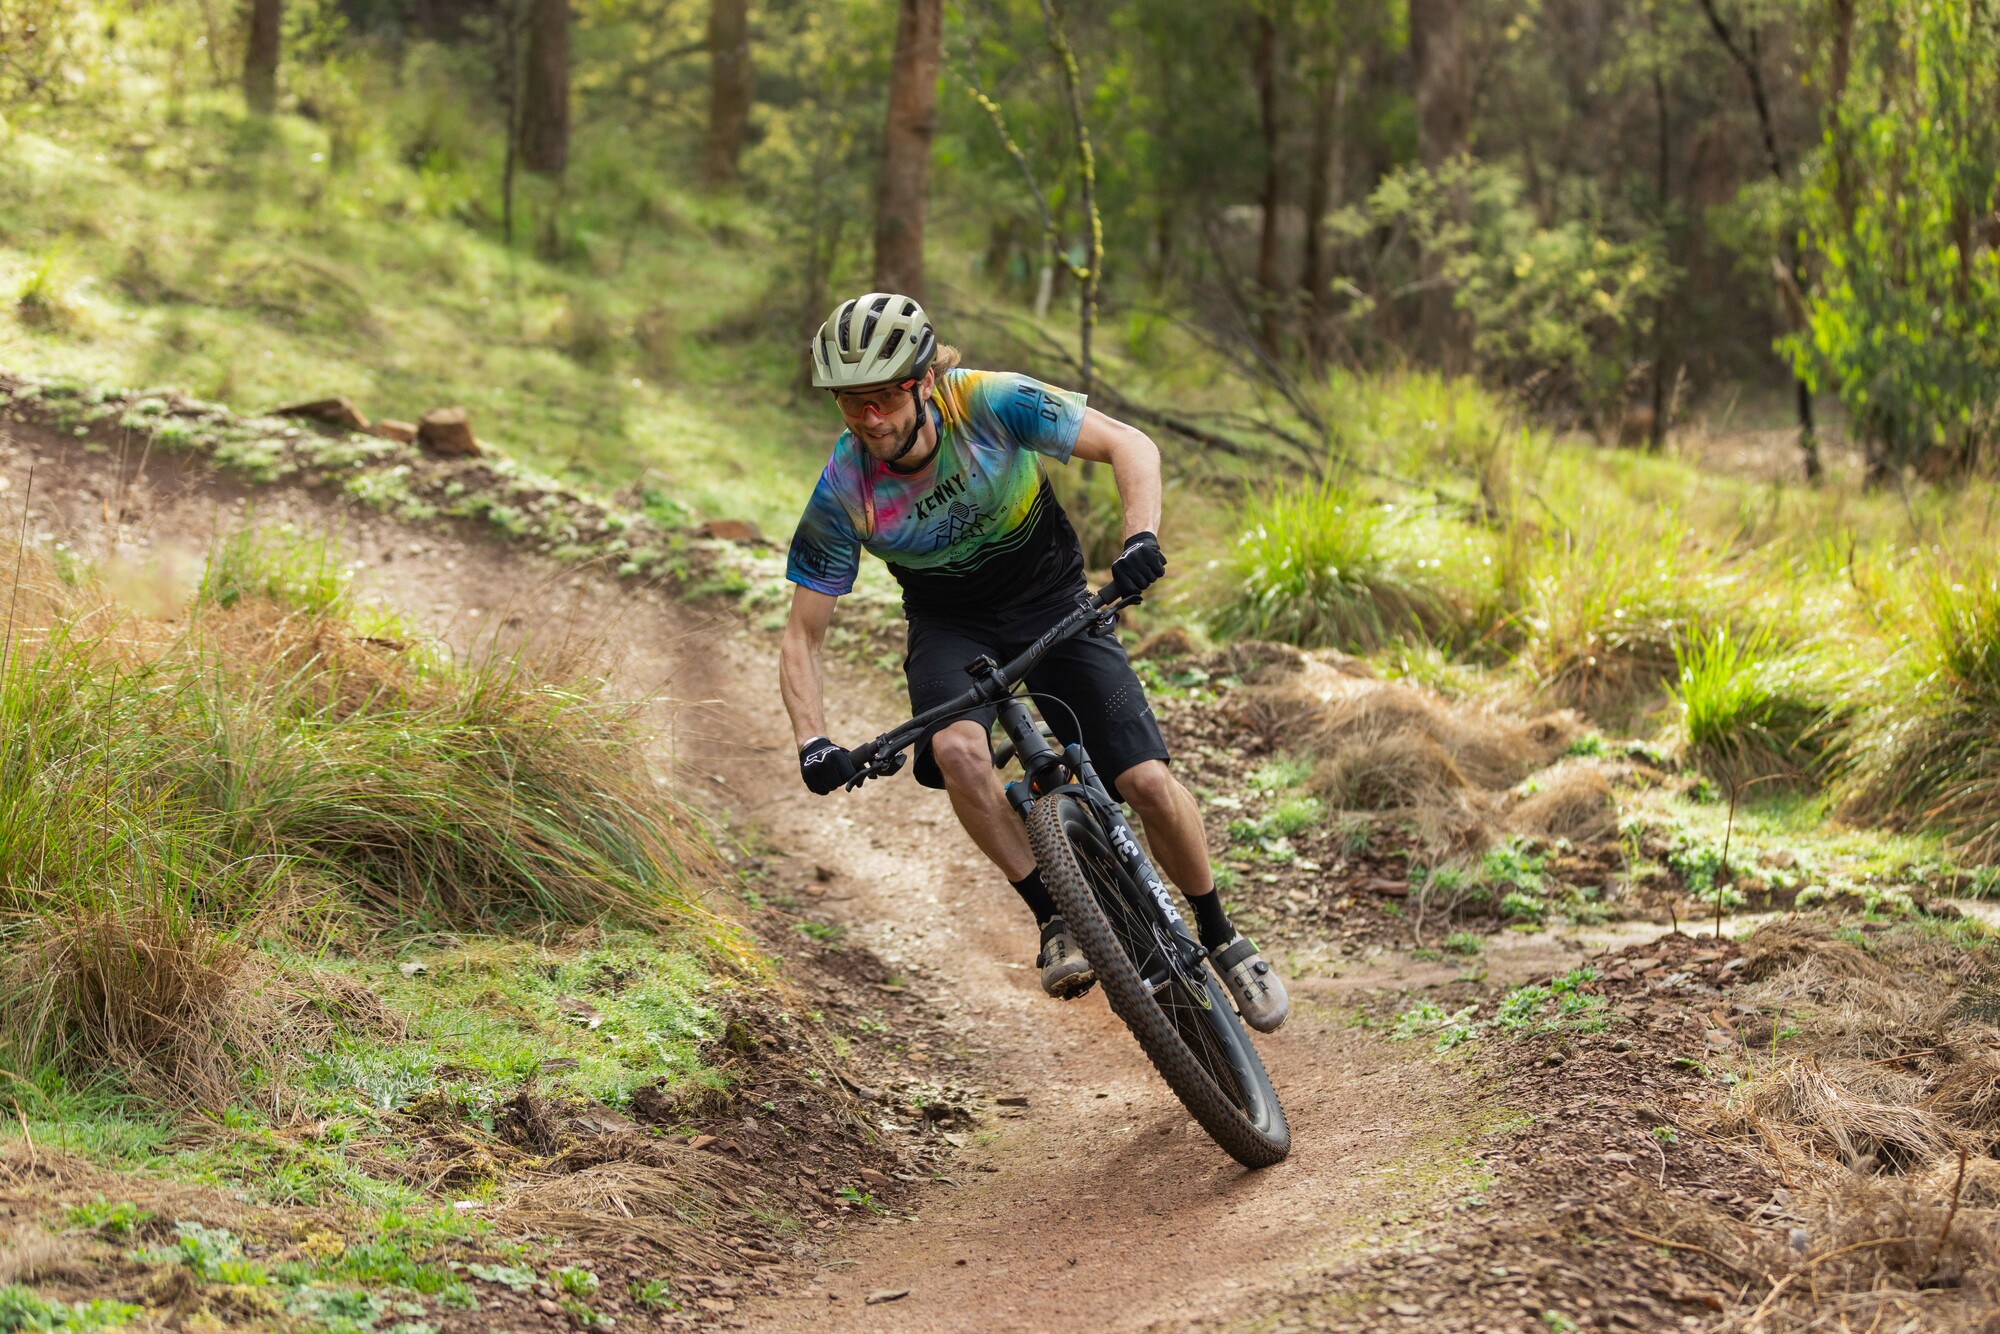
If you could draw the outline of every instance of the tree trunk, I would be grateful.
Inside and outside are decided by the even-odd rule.
[[[941,66],[942,0],[899,0],[899,16],[885,131],[883,160],[879,176],[874,244],[874,282],[877,290],[899,292],[921,300],[924,286],[923,242],[932,140],[935,128],[936,88]]]
[[[1464,27],[1465,0],[1409,0],[1410,45],[1414,68],[1420,157],[1424,166],[1434,169],[1467,150],[1469,143],[1471,107]]]
[[[566,168],[569,149],[570,14],[569,0],[532,0],[529,18],[520,128],[520,161],[527,170],[547,175],[560,175]]]
[[[275,111],[277,98],[277,75],[279,63],[283,0],[250,0],[248,29],[243,74],[243,90],[249,109],[257,115],[269,115]]]
[[[740,156],[747,132],[754,91],[754,71],[750,53],[747,0],[711,0],[707,43],[711,60],[711,92],[707,140],[703,168],[703,181],[709,186],[726,186],[738,180]]]
[[[1439,170],[1468,151],[1471,111],[1464,28],[1465,0],[1409,0],[1410,45],[1414,71],[1420,161],[1428,170]],[[1419,299],[1418,319],[1423,347],[1446,372],[1460,372],[1470,367],[1470,333],[1443,271],[1443,255],[1427,249],[1420,262],[1424,289]],[[1453,210],[1461,214],[1470,206],[1461,189]]]
[[[1280,148],[1281,130],[1279,96],[1279,43],[1276,19],[1268,8],[1259,8],[1255,57],[1260,127],[1264,153],[1264,169],[1261,202],[1262,213],[1257,268],[1260,306],[1260,336],[1267,352],[1277,353],[1282,317],[1283,296],[1279,289],[1279,230],[1283,165]]]
[[[1325,216],[1331,203],[1334,148],[1334,125],[1341,98],[1341,77],[1333,71],[1322,71],[1315,91],[1304,214],[1301,292],[1307,355],[1316,371],[1325,365],[1327,350],[1326,308],[1331,277],[1324,225]]]

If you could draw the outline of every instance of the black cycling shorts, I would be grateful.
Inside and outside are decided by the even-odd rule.
[[[1063,744],[1081,740],[1098,773],[1116,799],[1115,777],[1143,761],[1170,759],[1156,719],[1123,648],[1115,637],[1080,634],[1054,647],[1025,678],[1038,712]],[[1071,605],[1057,605],[1042,615],[1019,618],[997,628],[913,617],[909,623],[905,670],[913,713],[921,713],[966,692],[973,682],[964,667],[983,653],[1004,665],[1075,608]],[[915,751],[914,775],[920,784],[937,789],[944,786],[928,737],[958,719],[948,719],[930,729]],[[988,705],[963,715],[990,731],[999,706]]]

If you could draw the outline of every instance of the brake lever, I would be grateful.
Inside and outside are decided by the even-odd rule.
[[[1116,633],[1116,620],[1118,612],[1128,607],[1136,605],[1143,601],[1143,594],[1136,593],[1128,595],[1124,595],[1098,609],[1098,614],[1087,633],[1093,637],[1108,637]]]
[[[872,759],[852,778],[843,786],[850,791],[855,790],[871,779],[891,777],[902,769],[907,760],[906,752],[898,751],[885,756]]]

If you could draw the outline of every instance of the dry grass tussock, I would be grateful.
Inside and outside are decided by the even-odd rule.
[[[141,621],[120,610],[80,570],[56,567],[43,553],[0,548],[5,653],[0,653],[0,1064],[25,1077],[58,1070],[69,1079],[117,1078],[170,1104],[218,1110],[249,1090],[277,1090],[286,1060],[339,1025],[366,1028],[388,1022],[368,1001],[256,947],[267,938],[313,946],[365,919],[493,929],[614,918],[728,944],[727,933],[696,902],[718,861],[697,818],[652,782],[634,712],[610,700],[575,657],[458,663],[379,626],[363,626],[320,558],[229,539],[222,544],[182,625]]]
[[[0,1030],[29,1058],[80,1073],[115,1071],[133,1090],[169,1106],[217,1114],[243,1097],[245,1070],[258,1069],[265,1101],[281,1111],[285,1075],[297,1055],[322,1048],[340,1032],[400,1036],[404,1021],[368,989],[342,974],[286,967],[242,943],[242,937],[168,899],[133,907],[105,901],[50,914],[12,932],[10,956],[0,968]]]
[[[1735,993],[1746,1051],[1737,1088],[1704,1129],[1712,1136],[1752,1147],[1776,1159],[1790,1188],[1792,1221],[1779,1230],[1738,1229],[1735,1246],[1753,1253],[1745,1271],[1767,1273],[1769,1288],[1719,1327],[1729,1329],[1857,1328],[2000,1329],[2000,948],[1981,938],[1957,939],[1907,926],[1861,940],[1843,939],[1832,922],[1795,918],[1762,928],[1747,944],[1746,984]]]
[[[1484,848],[1508,822],[1509,791],[1558,758],[1584,728],[1568,709],[1530,717],[1503,708],[1446,700],[1427,690],[1372,678],[1352,658],[1310,654],[1279,679],[1245,687],[1239,707],[1243,718],[1278,747],[1317,759],[1312,788],[1338,810],[1394,814],[1413,822],[1432,846],[1465,850]],[[1546,826],[1551,836],[1574,837],[1559,830],[1609,831],[1609,788],[1600,772],[1571,764],[1558,772],[1556,789],[1521,817],[1527,827]]]

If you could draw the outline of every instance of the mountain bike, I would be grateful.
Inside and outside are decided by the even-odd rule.
[[[1023,775],[1006,786],[1007,799],[1023,820],[1045,883],[1119,1018],[1126,1024],[1170,1088],[1215,1142],[1247,1168],[1270,1166],[1289,1153],[1290,1129],[1267,1073],[1206,954],[1186,923],[1081,744],[1056,749],[1020,687],[1030,670],[1056,645],[1078,634],[1114,634],[1116,612],[1138,601],[1107,585],[1004,666],[983,655],[965,667],[973,683],[963,695],[926,711],[853,751],[859,770],[847,787],[894,774],[905,764],[907,750],[938,723],[994,705],[1007,740],[995,755],[996,767],[1018,759]]]

